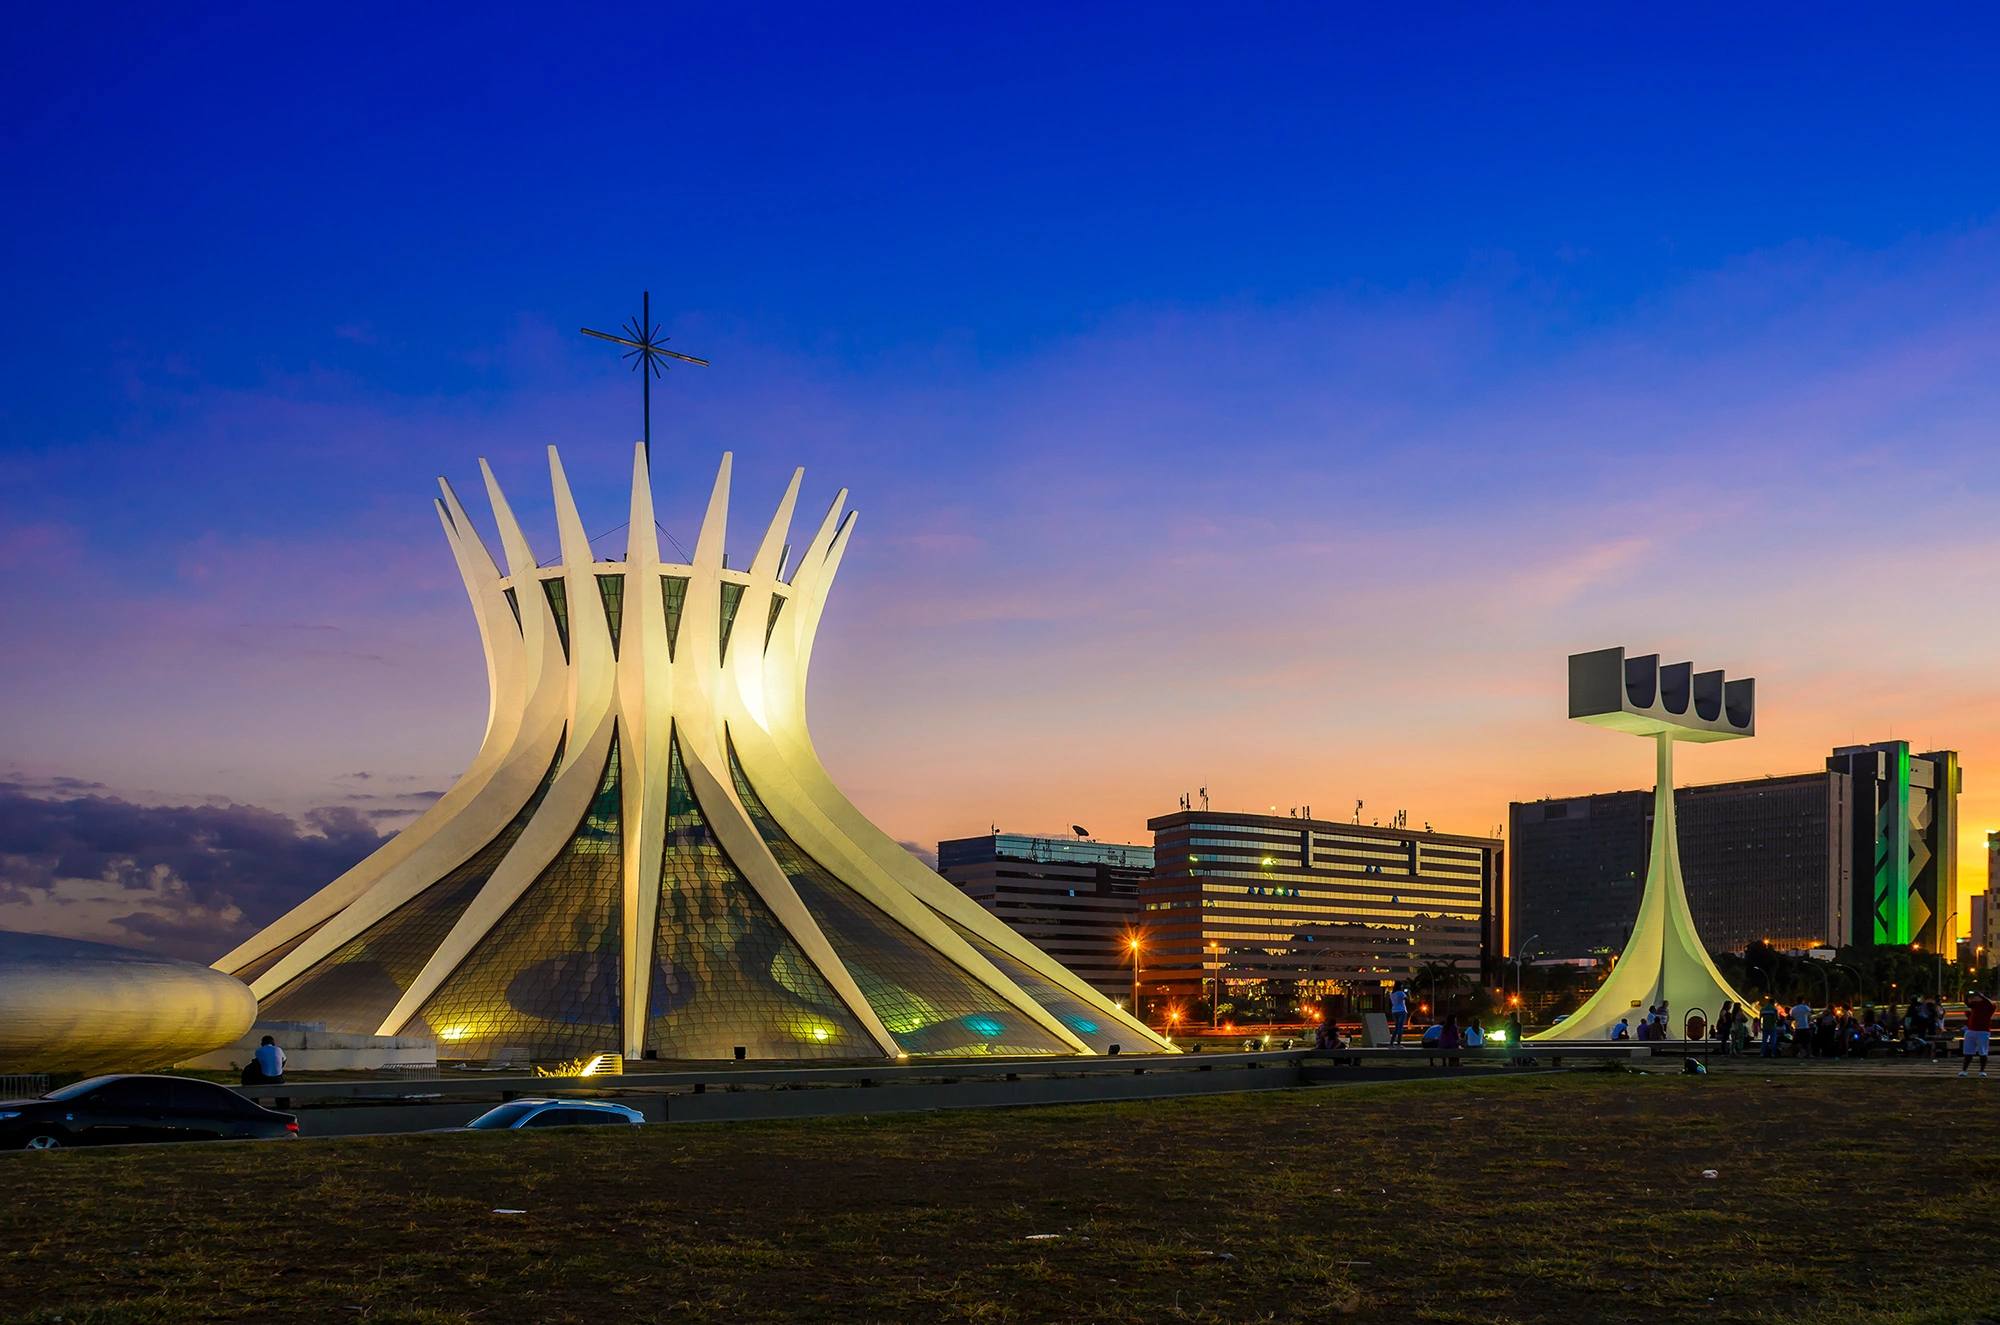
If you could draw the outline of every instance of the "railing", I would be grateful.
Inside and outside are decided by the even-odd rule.
[[[46,1074],[0,1074],[0,1098],[14,1099],[33,1098],[44,1094],[50,1089],[50,1077]]]

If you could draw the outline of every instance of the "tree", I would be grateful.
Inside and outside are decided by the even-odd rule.
[[[1441,1009],[1441,999],[1451,998],[1459,988],[1469,983],[1467,974],[1459,969],[1459,958],[1426,962],[1413,973],[1411,985],[1420,990],[1428,990],[1430,1004],[1435,1014]]]

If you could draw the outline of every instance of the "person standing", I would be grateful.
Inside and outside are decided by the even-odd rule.
[[[1408,993],[1401,982],[1396,982],[1390,994],[1391,1035],[1390,1040],[1391,1046],[1401,1046],[1409,1015],[1408,1002]]]
[[[1773,996],[1767,993],[1763,997],[1759,1010],[1762,1040],[1761,1057],[1773,1058],[1778,1056],[1780,1014]]]
[[[1790,1008],[1790,1019],[1793,1027],[1795,1046],[1795,1056],[1803,1057],[1809,1055],[1812,1042],[1813,1019],[1811,1006],[1802,998]]]
[[[1968,1075],[1974,1057],[1978,1057],[1980,1078],[1986,1078],[1991,1028],[1995,1004],[1984,992],[1975,990],[1966,995],[1966,1022],[1962,1044],[1963,1065],[1959,1075],[1962,1079]]]

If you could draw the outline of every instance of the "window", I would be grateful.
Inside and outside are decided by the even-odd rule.
[[[746,585],[724,581],[721,587],[720,649],[722,657],[726,660],[726,652],[734,622]]]
[[[564,581],[558,577],[541,581],[544,592],[550,605],[566,662],[570,654],[568,611]]]
[[[162,1078],[139,1077],[126,1077],[112,1080],[88,1094],[87,1102],[90,1107],[127,1110],[167,1109],[170,1101],[169,1083]]]
[[[224,1116],[245,1112],[248,1102],[221,1086],[214,1083],[188,1079],[174,1079],[170,1085],[171,1106],[177,1111]]]
[[[767,623],[765,645],[767,649],[786,599],[774,593],[772,597]]]
[[[322,1022],[332,1031],[372,1034],[394,1007],[513,846],[543,800],[559,768],[566,739],[561,739],[537,792],[495,838],[445,876],[341,946],[262,1001],[261,1013],[274,1019]]]
[[[673,658],[677,640],[678,627],[681,619],[689,578],[679,576],[663,575],[661,579],[667,636],[669,661]]]
[[[616,658],[619,649],[624,589],[624,578],[622,574],[598,574],[596,579],[606,618],[613,654]]]
[[[510,1102],[490,1110],[471,1121],[467,1127],[484,1130],[503,1129],[511,1128],[522,1118],[539,1106],[530,1102]]]
[[[525,1048],[531,1057],[547,1059],[590,1054],[618,1048],[621,964],[622,838],[619,737],[613,736],[596,793],[566,845],[430,997],[403,1033],[435,1035],[442,1056],[464,1059],[488,1058],[503,1048]]]

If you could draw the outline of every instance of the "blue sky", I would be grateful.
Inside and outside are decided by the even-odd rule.
[[[1,774],[47,791],[69,776],[145,804],[240,801],[301,815],[343,800],[354,772],[442,786],[471,750],[485,709],[472,631],[427,502],[434,474],[471,493],[482,453],[546,532],[542,445],[561,444],[585,508],[617,523],[637,384],[576,327],[621,321],[646,285],[676,344],[715,360],[666,382],[656,413],[668,526],[691,521],[721,449],[738,452],[738,529],[757,524],[794,463],[808,466],[808,506],[849,485],[864,517],[816,666],[819,744],[866,809],[913,841],[1001,826],[1127,836],[1203,781],[1227,804],[1374,803],[1472,832],[1501,821],[1508,798],[1639,782],[1625,752],[1559,723],[1560,655],[1616,641],[1680,651],[1763,678],[1767,734],[1683,770],[1692,777],[1807,768],[1834,742],[1901,735],[1966,751],[1971,831],[2000,816],[1980,756],[1997,754],[1991,465],[2000,285],[2000,136],[1990,14],[1823,9],[1429,9],[1418,17],[1279,6],[1192,10],[671,8],[552,18],[547,10],[104,10],[15,14],[0,90],[9,209],[0,429]]]

